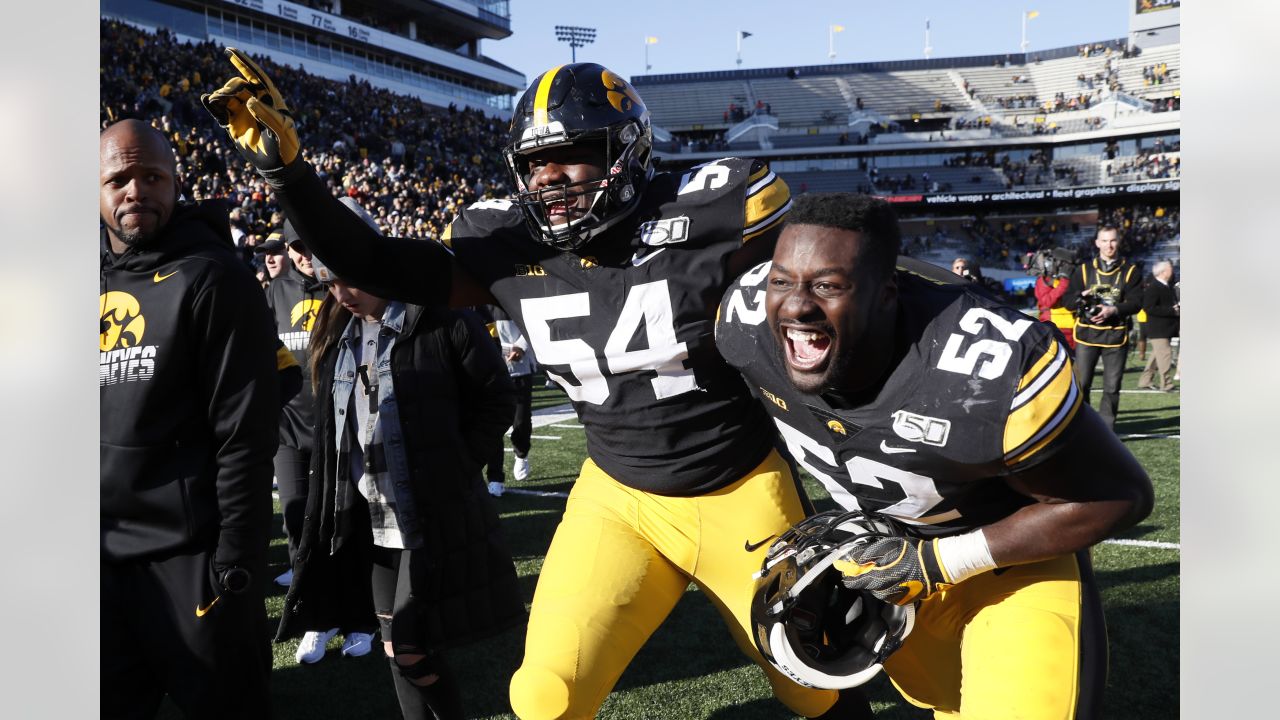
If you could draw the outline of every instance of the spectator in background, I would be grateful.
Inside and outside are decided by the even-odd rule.
[[[278,234],[285,245],[290,262],[271,282],[266,293],[280,339],[304,369],[304,388],[283,410],[280,422],[280,446],[274,459],[275,473],[288,545],[288,562],[286,571],[275,578],[275,584],[287,587],[291,584],[307,501],[308,475],[312,465],[314,422],[308,352],[311,334],[318,309],[327,293],[315,276],[310,253],[286,220],[282,232]],[[323,658],[327,642],[339,631],[336,627],[330,631],[312,631],[305,634],[294,656],[299,663],[314,663]],[[342,649],[343,656],[361,656],[370,652],[372,624],[367,627],[348,628]]]
[[[407,720],[461,720],[464,716],[459,685],[442,653],[443,648],[479,639],[520,624],[525,616],[515,568],[480,473],[486,451],[508,426],[513,410],[513,388],[499,356],[476,314],[390,301],[349,286],[315,258],[316,276],[328,289],[314,328],[309,363],[318,412],[308,511],[277,640],[323,628],[356,626],[375,611],[402,715]],[[357,212],[371,226],[375,223],[367,213]]]
[[[1153,280],[1144,288],[1142,305],[1148,316],[1147,329],[1151,351],[1151,357],[1138,381],[1138,387],[1144,389],[1156,389],[1167,392],[1175,389],[1172,376],[1174,372],[1171,339],[1179,335],[1180,306],[1172,283],[1173,273],[1172,262],[1163,259],[1154,265],[1152,271]],[[1158,387],[1152,384],[1158,375]]]
[[[263,587],[271,514],[270,478],[279,408],[276,344],[260,289],[231,246],[225,206],[220,203],[178,204],[175,160],[166,136],[137,120],[125,119],[100,134],[100,214],[104,229],[100,243],[100,477],[101,481],[100,666],[102,717],[154,717],[166,693],[188,718],[260,718],[270,716],[269,675],[273,659],[267,642]]]
[[[508,371],[516,391],[516,404],[511,433],[511,441],[514,457],[512,476],[517,481],[524,481],[529,477],[530,469],[528,458],[531,446],[532,420],[531,416],[533,359],[528,342],[516,325],[501,307],[495,305],[487,307],[494,323],[494,330]],[[497,455],[490,460],[487,466],[488,488],[491,495],[499,498],[504,492],[504,449],[499,445]]]
[[[968,258],[962,257],[956,257],[951,264],[951,271],[956,274],[972,280],[973,276],[971,268],[972,262]]]
[[[1121,382],[1127,358],[1128,320],[1142,306],[1141,273],[1137,266],[1120,255],[1119,229],[1113,225],[1101,224],[1094,242],[1099,251],[1096,259],[1078,265],[1070,276],[1068,288],[1062,299],[1065,306],[1076,308],[1075,352],[1077,383],[1088,402],[1098,359],[1103,361],[1103,394],[1098,411],[1108,426],[1114,429]]]
[[[254,247],[254,253],[262,257],[265,270],[267,283],[272,281],[284,271],[287,265],[292,265],[287,259],[285,245],[282,233],[272,233],[266,242]]]

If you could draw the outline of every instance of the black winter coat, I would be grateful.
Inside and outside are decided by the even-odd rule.
[[[485,456],[510,425],[514,415],[515,390],[497,350],[475,314],[407,304],[403,328],[391,352],[392,374],[416,505],[424,523],[424,546],[418,551],[428,557],[425,623],[431,637],[413,639],[435,648],[445,648],[484,638],[524,622],[525,608],[512,558],[502,533],[496,509],[480,473]],[[372,545],[366,506],[361,502],[335,514],[334,496],[339,482],[350,482],[348,470],[338,468],[332,400],[333,376],[339,350],[336,343],[322,359],[315,411],[317,423],[304,525],[294,564],[294,579],[286,597],[276,640],[333,627],[359,629],[373,624],[368,555]]]
[[[1173,308],[1177,301],[1174,289],[1152,278],[1144,290],[1143,308],[1147,314],[1147,337],[1157,339],[1168,339],[1179,335],[1179,315]]]

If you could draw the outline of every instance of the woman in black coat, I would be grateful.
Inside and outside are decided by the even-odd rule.
[[[482,464],[512,421],[515,391],[498,351],[477,317],[470,313],[391,302],[347,286],[320,263],[316,273],[329,290],[313,328],[311,356],[317,425],[304,526],[276,640],[333,627],[358,627],[376,612],[404,718],[463,718],[458,687],[441,653],[443,649],[486,637],[524,622],[525,610],[511,556],[499,527],[497,513],[480,474]]]

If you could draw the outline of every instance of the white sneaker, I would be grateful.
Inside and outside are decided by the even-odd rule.
[[[373,635],[370,634],[357,632],[352,632],[345,637],[341,652],[342,655],[348,657],[358,657],[366,655],[370,652]]]
[[[295,657],[298,663],[315,663],[322,659],[325,653],[327,643],[339,632],[337,627],[324,632],[310,631],[306,632],[299,644]]]
[[[284,573],[278,576],[274,580],[275,584],[285,587],[290,587],[294,573],[291,568]]]
[[[530,465],[527,458],[516,457],[514,462],[513,471],[513,476],[516,481],[523,481],[529,478]]]
[[[504,490],[504,486],[503,482],[491,481],[488,484],[488,491],[491,496],[496,497],[502,497]]]

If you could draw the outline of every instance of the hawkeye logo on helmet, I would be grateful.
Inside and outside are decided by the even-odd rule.
[[[689,233],[690,219],[685,215],[672,218],[666,218],[643,223],[639,228],[640,238],[643,243],[648,246],[658,246],[682,242],[688,239]]]
[[[644,105],[634,89],[625,81],[611,71],[606,69],[602,71],[601,80],[606,90],[606,95],[609,102],[618,112],[628,112],[635,104]]]

